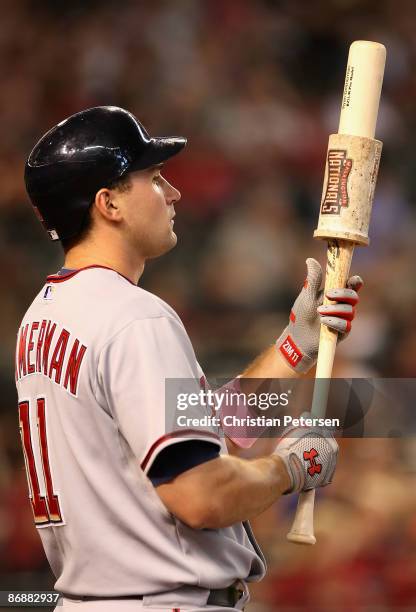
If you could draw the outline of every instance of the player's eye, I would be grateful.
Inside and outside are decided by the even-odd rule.
[[[158,174],[153,177],[153,182],[159,183],[160,182],[162,178],[160,174]]]

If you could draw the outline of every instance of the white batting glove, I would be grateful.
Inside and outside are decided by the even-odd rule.
[[[345,288],[339,288],[328,291],[325,297],[337,303],[330,305],[322,305],[323,299],[323,291],[321,287],[323,275],[319,262],[309,257],[306,261],[307,269],[307,275],[304,285],[291,310],[289,323],[276,342],[277,348],[290,367],[299,373],[308,371],[316,362],[319,344],[320,328],[321,323],[339,332],[339,340],[345,339],[351,329],[351,323],[355,315],[355,307],[359,300],[358,293],[363,284],[361,277],[355,275],[349,279]]]
[[[303,491],[325,486],[331,483],[336,467],[338,452],[338,444],[329,430],[321,427],[291,427],[286,429],[274,452],[284,461],[291,479],[291,486],[284,494]]]

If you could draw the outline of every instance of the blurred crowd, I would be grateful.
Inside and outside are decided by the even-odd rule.
[[[314,2],[262,0],[72,0],[66,4],[52,0],[3,0],[0,24],[0,66],[2,77],[0,104],[0,269],[2,274],[0,368],[0,588],[53,584],[31,518],[17,428],[13,357],[17,325],[47,274],[58,270],[63,260],[59,245],[49,242],[28,204],[23,181],[24,160],[35,142],[52,125],[82,108],[104,104],[123,106],[137,115],[153,135],[182,134],[190,139],[186,150],[167,165],[164,174],[182,193],[174,224],[179,246],[163,258],[148,264],[140,284],[169,302],[182,317],[207,376],[235,376],[252,358],[279,335],[305,276],[305,258],[311,256],[325,262],[325,245],[312,239],[318,214],[328,133],[336,132],[349,43],[359,38],[384,42],[389,53],[376,136],[385,142],[370,231],[371,249],[357,249],[352,269],[366,280],[358,316],[349,340],[339,347],[337,376],[414,377],[416,372],[416,285],[413,274],[416,257],[416,151],[412,136],[416,126],[415,25],[416,6],[409,0],[362,0],[318,0]],[[315,610],[416,609],[416,501],[414,491],[415,450],[409,440],[345,441],[337,482],[321,495],[318,515],[319,547],[302,551],[283,542],[295,500],[283,500],[255,522],[270,561],[270,576],[256,588],[252,611],[304,609]]]

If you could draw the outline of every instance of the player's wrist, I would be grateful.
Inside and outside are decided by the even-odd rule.
[[[288,466],[287,463],[281,455],[280,453],[275,453],[270,456],[270,458],[276,466],[279,481],[279,485],[280,493],[283,495],[293,492],[294,483],[291,471]]]

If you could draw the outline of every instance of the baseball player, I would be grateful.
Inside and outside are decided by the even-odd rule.
[[[161,174],[162,164],[185,147],[186,138],[151,138],[135,116],[118,107],[95,107],[73,115],[48,131],[33,148],[26,163],[25,182],[32,204],[52,240],[61,241],[66,255],[63,268],[48,278],[24,316],[18,332],[15,364],[20,430],[34,520],[62,598],[63,609],[120,610],[242,610],[249,599],[247,583],[263,578],[266,563],[247,522],[285,494],[326,485],[332,480],[337,456],[337,443],[321,429],[302,427],[284,436],[271,454],[249,460],[238,457],[240,444],[212,429],[165,430],[165,379],[194,379],[198,385],[203,374],[180,318],[164,301],[137,286],[147,260],[168,252],[178,241],[174,231],[175,206],[181,195]],[[274,345],[268,349],[243,373],[243,377],[296,377],[309,369],[316,361],[320,322],[346,334],[350,328],[361,280],[354,276],[347,287],[330,292],[336,306],[322,306],[321,269],[316,260],[307,260],[308,276],[290,315],[289,324]],[[315,461],[321,468],[312,470],[303,455],[314,447],[321,449]]]

